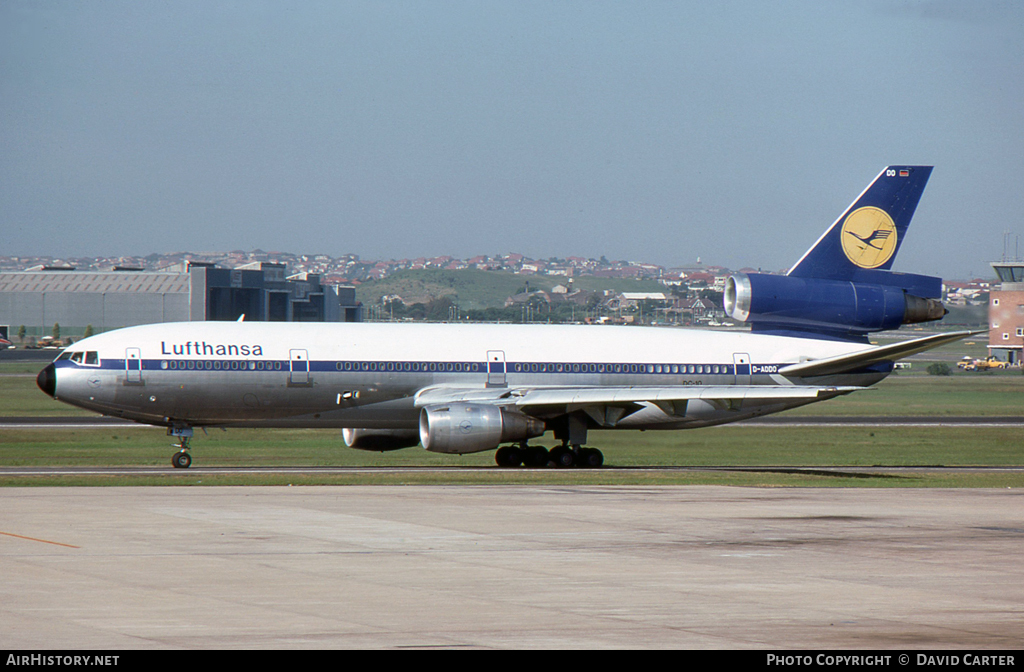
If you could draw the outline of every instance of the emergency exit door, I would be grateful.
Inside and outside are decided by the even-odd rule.
[[[141,372],[142,366],[141,352],[139,348],[127,348],[125,360],[126,374],[125,384],[142,384],[142,376]]]
[[[307,385],[309,382],[309,363],[307,350],[303,349],[293,349],[289,351],[290,353],[290,372],[289,383],[293,385]]]
[[[751,366],[749,353],[734,353],[733,357],[735,370],[735,385],[750,385],[751,381]]]
[[[487,387],[502,387],[506,386],[506,368],[505,355],[503,351],[487,351]]]

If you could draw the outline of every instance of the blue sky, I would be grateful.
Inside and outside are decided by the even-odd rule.
[[[1003,254],[1003,231],[1024,235],[1024,3],[988,1],[768,2],[255,2],[49,2],[6,0],[0,4],[0,234],[4,254],[80,255],[254,249],[385,258],[518,252],[540,258],[573,255],[642,260],[673,266],[695,262],[780,269],[791,266],[881,169],[892,163],[936,165],[895,270],[959,277],[991,274],[987,264]]]

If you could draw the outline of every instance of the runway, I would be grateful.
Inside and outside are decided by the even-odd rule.
[[[727,487],[348,486],[341,487],[0,488],[0,557],[5,581],[0,609],[0,647],[9,649],[260,648],[858,648],[904,650],[925,648],[1016,649],[1024,636],[1024,569],[1018,558],[1024,535],[1024,494],[1018,490],[763,489]]]

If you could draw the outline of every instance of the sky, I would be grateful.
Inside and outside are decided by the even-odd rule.
[[[575,256],[643,261],[674,267],[696,263],[781,270],[790,267],[886,165],[903,164],[936,166],[893,270],[960,278],[993,276],[988,263],[1003,257],[1005,233],[1024,236],[1024,4],[1013,0],[693,2],[685,1],[415,1],[5,0],[0,3],[0,254],[66,257],[255,249],[380,259],[519,253],[535,258]]]

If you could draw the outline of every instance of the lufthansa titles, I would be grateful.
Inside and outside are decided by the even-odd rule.
[[[204,341],[198,341],[168,344],[161,340],[161,354],[165,355],[230,356],[264,356],[262,346],[258,344],[251,345],[243,344],[211,344]]]

